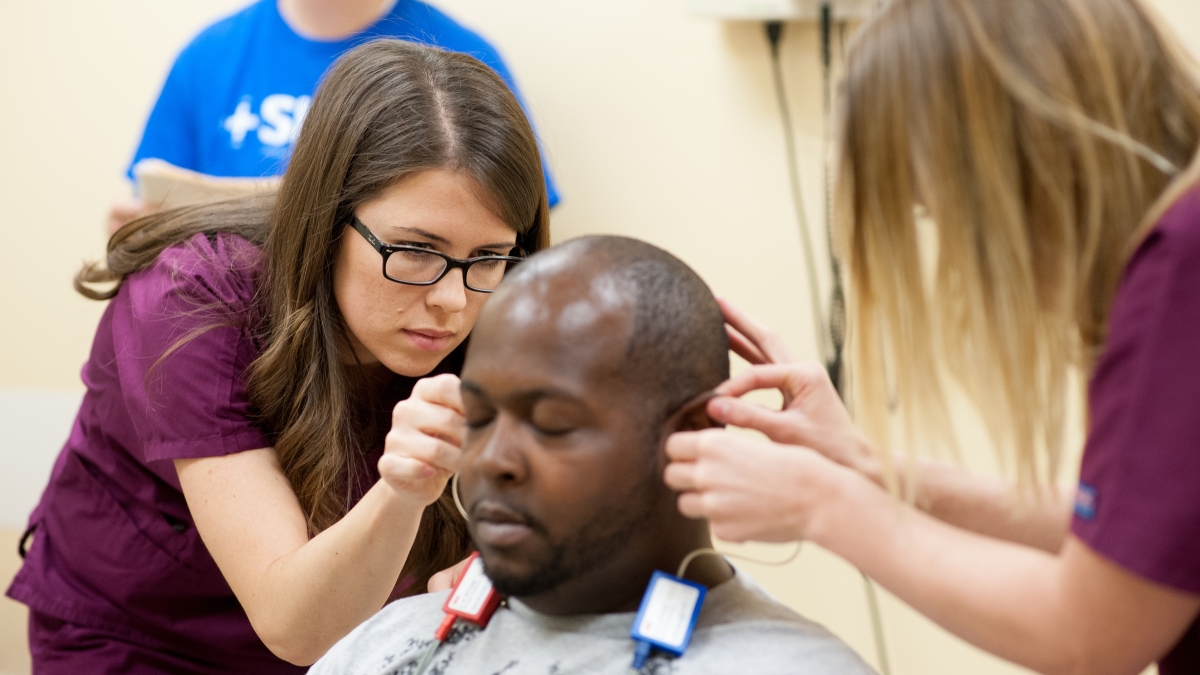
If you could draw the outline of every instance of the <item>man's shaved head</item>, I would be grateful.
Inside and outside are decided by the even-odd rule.
[[[589,277],[594,292],[602,293],[604,302],[632,304],[633,314],[623,360],[611,365],[634,386],[644,405],[645,423],[652,426],[666,419],[688,401],[719,385],[729,377],[729,345],[722,314],[709,287],[690,267],[666,251],[640,240],[617,236],[590,236],[574,239],[538,254],[515,269],[504,282],[502,294],[526,294],[531,286],[555,284],[565,278]]]
[[[728,378],[728,346],[721,312],[706,284],[682,262],[652,245],[626,238],[606,236],[577,239],[536,254],[511,273],[480,314],[462,372],[462,387],[467,428],[460,485],[474,539],[496,588],[548,613],[618,611],[634,602],[654,569],[673,569],[687,552],[709,545],[707,525],[679,515],[675,495],[662,481],[664,441],[669,433],[712,426],[701,396]]]

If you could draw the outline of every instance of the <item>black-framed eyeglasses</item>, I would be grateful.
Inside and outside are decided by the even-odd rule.
[[[356,217],[352,217],[352,225],[382,257],[384,277],[392,281],[408,285],[427,286],[436,284],[452,269],[462,269],[464,284],[470,290],[483,293],[490,293],[496,290],[508,269],[523,260],[522,256],[487,255],[465,259],[457,259],[434,250],[416,246],[385,244],[377,237]]]

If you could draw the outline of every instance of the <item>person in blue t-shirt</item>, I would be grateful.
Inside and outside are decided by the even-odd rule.
[[[340,54],[359,44],[380,37],[400,38],[472,55],[494,69],[502,77],[527,109],[511,74],[497,51],[486,40],[420,0],[259,0],[239,12],[206,28],[182,51],[173,66],[148,121],[128,172],[132,179],[132,165],[145,158],[158,158],[180,167],[212,175],[230,177],[259,177],[280,175],[286,167],[289,152],[322,74]],[[146,205],[135,196],[114,204],[109,219],[110,232],[146,211]],[[560,200],[554,181],[547,168],[545,178],[551,208]]]

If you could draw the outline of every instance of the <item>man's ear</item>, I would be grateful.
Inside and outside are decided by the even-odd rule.
[[[672,416],[667,430],[667,434],[683,431],[697,431],[710,428],[720,428],[724,426],[711,418],[707,412],[707,404],[714,396],[710,393],[691,400]]]

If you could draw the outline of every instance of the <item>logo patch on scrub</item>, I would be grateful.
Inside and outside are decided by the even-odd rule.
[[[1074,511],[1075,515],[1084,520],[1092,520],[1096,517],[1097,499],[1097,490],[1093,487],[1083,483],[1080,483],[1076,496],[1074,504]]]

